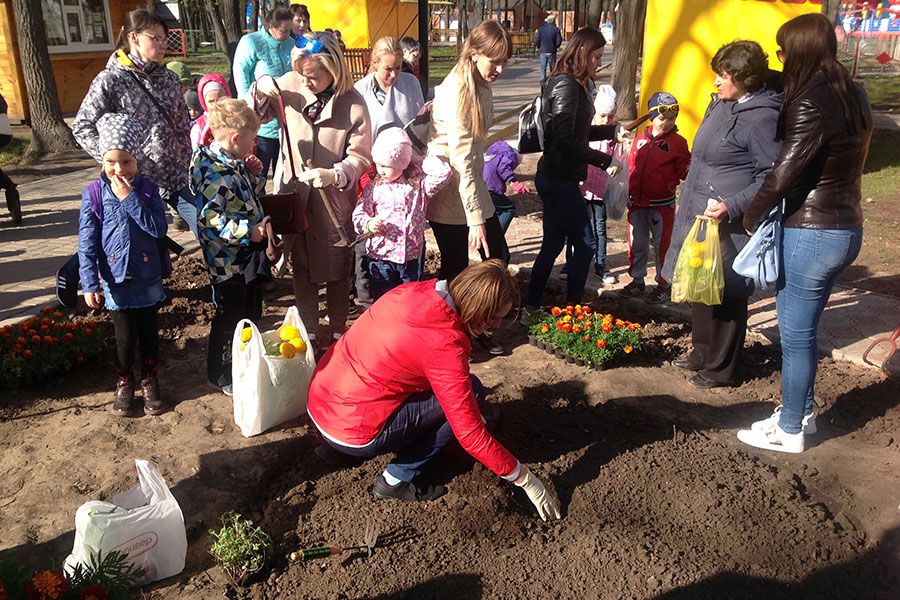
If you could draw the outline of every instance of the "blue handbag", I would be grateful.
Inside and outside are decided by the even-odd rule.
[[[738,274],[752,280],[758,290],[774,293],[779,287],[779,278],[781,273],[782,255],[782,233],[783,203],[772,210],[733,261],[733,270]]]

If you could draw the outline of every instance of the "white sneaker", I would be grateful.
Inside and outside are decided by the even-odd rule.
[[[602,277],[602,282],[607,285],[610,285],[618,283],[618,278],[610,272],[605,272]]]
[[[804,434],[802,432],[794,434],[786,433],[776,424],[767,428],[755,430],[744,430],[738,431],[737,436],[740,441],[747,444],[755,447],[764,449],[790,453],[802,453],[805,448]]]
[[[763,420],[752,423],[751,430],[763,430],[773,425],[777,425],[779,421],[781,412],[783,405],[778,405],[771,416]],[[816,419],[815,412],[803,417],[802,424],[802,432],[806,435],[811,435],[817,433]]]

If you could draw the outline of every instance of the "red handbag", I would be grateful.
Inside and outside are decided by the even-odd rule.
[[[259,199],[265,215],[270,216],[272,228],[276,234],[295,234],[304,232],[309,228],[305,213],[305,201],[299,192],[287,192],[261,195]],[[278,100],[280,112],[281,129],[284,135],[282,146],[287,148],[288,157],[291,173],[291,178],[287,184],[290,188],[295,182],[299,183],[295,169],[291,144],[288,131],[283,100],[281,96],[281,91],[275,82],[275,86],[279,93]]]

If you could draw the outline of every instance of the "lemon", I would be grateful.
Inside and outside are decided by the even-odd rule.
[[[246,327],[242,330],[241,335],[241,341],[244,343],[249,342],[252,336],[252,330],[250,327]]]
[[[295,347],[298,354],[302,354],[306,352],[307,346],[305,342],[301,337],[293,338],[289,343]]]
[[[290,325],[282,326],[278,331],[280,339],[284,341],[288,341],[300,337],[300,333],[298,328]]]
[[[279,347],[279,352],[282,357],[290,359],[295,357],[297,350],[293,344],[289,342],[282,342]]]
[[[700,267],[704,263],[703,259],[702,259],[698,257],[692,257],[689,262],[689,266],[694,269],[696,269]]]

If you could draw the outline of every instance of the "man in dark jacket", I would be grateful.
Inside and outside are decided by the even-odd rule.
[[[534,46],[539,50],[541,65],[541,82],[543,83],[547,76],[548,66],[551,71],[556,62],[557,56],[557,51],[562,42],[562,37],[559,29],[555,23],[556,15],[552,14],[545,18],[545,23],[538,29],[534,39]]]
[[[20,199],[16,184],[0,169],[0,189],[5,190],[6,202],[14,225],[20,225],[22,222],[22,216]],[[7,146],[12,140],[12,132],[7,114],[8,107],[4,98],[0,94],[0,148]]]

